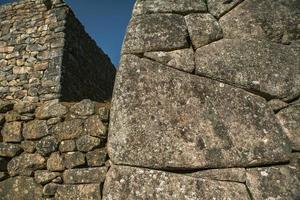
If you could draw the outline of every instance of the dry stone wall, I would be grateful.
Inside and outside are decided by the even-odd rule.
[[[108,151],[112,164],[109,170],[104,184],[103,199],[108,200],[131,199],[237,199],[270,200],[281,199],[292,200],[300,198],[299,132],[300,128],[299,98],[300,94],[300,56],[299,41],[300,3],[296,0],[285,1],[281,0],[234,0],[230,1],[208,0],[180,0],[176,1],[156,0],[137,0],[133,12],[124,41],[120,66],[117,76],[114,90],[108,139]]]

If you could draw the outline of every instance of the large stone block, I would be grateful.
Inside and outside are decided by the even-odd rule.
[[[259,41],[251,40],[249,41],[224,39],[210,44],[197,50],[195,55],[196,59],[196,74],[203,75],[215,79],[221,80],[224,82],[256,92],[268,98],[279,98],[285,100],[295,99],[294,98],[300,95],[300,53],[299,49],[284,45],[277,44],[265,41]]]
[[[183,199],[197,200],[198,199],[231,199],[250,200],[245,185],[240,183],[227,182],[198,179],[178,174],[165,172],[146,169],[122,166],[112,166],[109,171],[104,185],[103,200],[109,200],[132,199],[136,200],[153,199],[157,200],[162,199],[166,200]]]
[[[217,18],[218,18],[225,14],[232,9],[241,2],[244,0],[207,0],[207,4],[209,12]]]
[[[64,171],[63,175],[63,179],[65,184],[70,184],[97,183],[104,182],[106,173],[107,171],[107,167],[100,167],[96,168],[91,168],[73,169],[69,169]]]
[[[65,199],[72,200],[77,200],[81,199],[88,200],[101,200],[101,197],[100,184],[83,184],[81,185],[66,185],[58,187],[55,195],[55,199],[60,200],[67,200]]]
[[[261,165],[287,161],[290,150],[288,139],[284,134],[272,110],[266,105],[266,101],[262,98],[242,90],[216,81],[179,72],[154,62],[131,55],[123,56],[116,84],[111,113],[111,121],[108,142],[108,150],[111,160],[116,164],[121,164],[164,169],[177,169],[235,167],[240,167]]]
[[[165,51],[185,48],[189,46],[187,39],[186,39],[188,35],[187,30],[183,16],[175,14],[152,14],[148,15],[134,16],[131,20],[128,27],[123,46],[122,54],[133,53],[142,53],[148,51]]]

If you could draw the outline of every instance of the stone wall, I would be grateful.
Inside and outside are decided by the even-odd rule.
[[[244,0],[221,1],[215,0],[180,0],[176,1],[156,0],[137,0],[124,42],[120,67],[118,72],[113,96],[108,141],[108,151],[112,164],[104,182],[103,200],[133,199],[251,199],[255,200],[300,199],[299,153],[300,107],[299,101],[300,85],[299,13],[300,5],[298,0]]]
[[[78,103],[58,103],[55,101],[37,104],[21,103],[14,104],[5,102],[0,104],[0,124],[1,128],[0,143],[0,196],[2,200],[36,199],[34,200],[49,199],[101,199],[101,185],[103,184],[107,170],[109,166],[106,145],[109,114],[109,104],[98,103],[88,100],[84,100]]]
[[[81,100],[87,98],[97,101],[103,101],[111,98],[112,89],[115,73],[115,69],[110,60],[87,34],[81,24],[75,17],[70,9],[64,2],[57,0],[24,0],[14,3],[0,6],[0,96],[2,100],[18,100],[30,102],[41,102],[55,99],[68,100]]]

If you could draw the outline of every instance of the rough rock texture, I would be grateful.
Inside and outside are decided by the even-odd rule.
[[[55,196],[55,199],[60,200],[67,200],[65,199],[72,200],[77,200],[81,199],[88,200],[100,200],[101,198],[100,184],[84,184],[82,185],[65,185],[57,188],[57,192]]]
[[[17,154],[21,152],[21,148],[17,145],[14,144],[0,143],[0,156],[3,157],[13,157],[17,155]]]
[[[151,199],[163,199],[167,200],[180,199],[189,199],[193,200],[200,199],[233,199],[250,200],[245,185],[240,183],[235,183],[197,179],[182,175],[153,170],[121,166],[112,166],[108,173],[104,187],[103,198],[105,200],[134,199],[138,200]]]
[[[238,39],[232,40],[225,39],[210,44],[197,50],[195,57],[196,57],[196,74],[202,75],[228,83],[252,91],[268,98],[277,98],[285,100],[291,100],[300,95],[300,51],[292,47],[263,41],[252,40],[246,41]]]
[[[104,182],[107,169],[106,167],[100,167],[102,168],[97,168],[79,169],[71,169],[64,171],[63,176],[64,183],[69,184],[74,184],[93,183]]]
[[[223,15],[225,14],[232,9],[241,2],[244,0],[207,0],[208,11],[217,18],[219,18]]]
[[[108,149],[111,158],[114,163],[163,169],[177,168],[181,169],[202,168],[233,167],[240,167],[269,164],[287,161],[287,157],[290,150],[289,143],[273,113],[266,105],[266,100],[239,89],[211,80],[182,73],[176,70],[168,69],[158,63],[129,55],[122,58],[119,74],[115,86]]]
[[[1,132],[3,137],[3,141],[8,142],[20,142],[22,139],[21,131],[22,123],[20,122],[13,122],[9,123],[6,123],[3,128]]]

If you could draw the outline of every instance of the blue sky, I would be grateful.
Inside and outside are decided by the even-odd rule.
[[[135,0],[65,0],[72,8],[76,15],[85,27],[86,30],[90,35],[110,58],[117,68],[119,62],[120,56],[120,51],[122,44],[127,25],[131,16],[132,9],[134,4]],[[0,0],[0,4],[14,1],[12,0]]]

